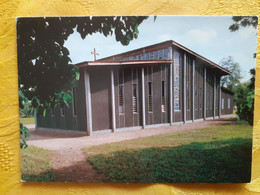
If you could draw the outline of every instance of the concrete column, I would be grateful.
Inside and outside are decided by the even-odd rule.
[[[36,130],[38,126],[37,117],[37,112],[35,110],[34,114],[35,124],[35,128]]]
[[[172,86],[173,80],[173,63],[171,63],[170,66],[170,78],[169,85],[170,91],[169,98],[170,102],[169,100],[170,107],[169,105],[170,113],[170,125],[172,125],[173,121],[173,92],[172,88],[173,84]]]
[[[192,120],[194,123],[195,117],[195,60],[193,60],[192,69]]]
[[[207,79],[206,74],[207,74],[206,67],[204,67],[204,120],[206,120],[206,105],[207,107],[206,100],[206,83],[207,85],[206,81],[206,77]]]
[[[141,71],[142,75],[141,73],[142,77],[141,75],[142,79],[142,126],[144,129],[146,124],[145,109],[145,91],[144,76],[144,68],[142,68],[142,73]]]
[[[112,132],[115,132],[116,126],[116,122],[115,107],[115,97],[114,82],[114,72],[112,68],[111,70],[111,98],[112,114]]]
[[[89,135],[89,137],[92,133],[92,115],[91,98],[90,83],[90,79],[89,74],[86,69],[85,67],[84,72],[85,89],[86,106],[86,110],[87,124],[87,135]]]
[[[187,91],[186,87],[187,83],[186,80],[187,82],[186,75],[186,55],[184,52],[184,59],[183,74],[183,122],[186,123],[186,102],[187,104],[186,99],[186,89]]]
[[[219,81],[219,119],[221,116],[222,103],[221,100],[221,85]],[[220,77],[219,80],[220,82]]]
[[[215,109],[216,111],[216,75],[214,75],[214,79],[213,92],[213,107],[214,105],[213,114],[213,119],[215,119],[216,114]]]

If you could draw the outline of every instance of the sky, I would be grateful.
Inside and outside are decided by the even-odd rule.
[[[234,62],[239,63],[243,79],[240,81],[245,81],[250,79],[249,69],[256,67],[256,60],[252,55],[256,52],[257,36],[257,30],[252,27],[242,28],[235,32],[230,32],[229,27],[233,22],[232,17],[228,16],[158,16],[154,22],[154,16],[150,16],[147,20],[143,21],[139,26],[139,33],[138,38],[131,41],[128,46],[124,46],[119,42],[117,42],[114,35],[106,37],[99,33],[88,35],[83,41],[79,34],[75,31],[64,44],[69,50],[72,63],[77,63],[85,61],[93,61],[94,57],[91,53],[95,47],[98,54],[97,59],[99,59],[120,53],[147,46],[169,40],[175,41],[191,50],[216,63],[219,64],[222,59],[232,55]]]

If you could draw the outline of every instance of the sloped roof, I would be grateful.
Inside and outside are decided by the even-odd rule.
[[[133,50],[126,52],[114,55],[104,58],[97,60],[98,61],[117,61],[122,58],[134,55],[137,55],[141,53],[152,51],[159,49],[166,48],[170,46],[174,46],[194,56],[200,60],[207,65],[221,73],[221,75],[230,75],[231,73],[231,72],[217,64],[202,56],[191,50],[176,42],[172,40],[170,40],[156,44],[151,45]]]

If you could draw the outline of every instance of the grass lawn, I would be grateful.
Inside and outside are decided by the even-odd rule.
[[[35,124],[35,120],[34,117],[24,118],[20,117],[20,122],[24,124]]]
[[[93,166],[109,178],[110,182],[157,183],[164,183],[183,182],[188,183],[197,182],[210,183],[219,182],[223,183],[232,182],[249,182],[251,175],[251,159],[252,137],[252,128],[245,122],[238,122],[234,121],[231,125],[214,126],[195,130],[155,136],[96,146],[84,149],[86,155]]]
[[[21,162],[22,180],[27,181],[54,181],[54,172],[52,168],[51,155],[51,151],[31,146],[30,146],[25,149],[21,149]]]

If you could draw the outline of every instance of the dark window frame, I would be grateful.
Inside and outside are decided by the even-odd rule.
[[[166,112],[166,86],[165,88],[166,83],[165,80],[162,80],[162,82],[161,89],[162,87],[161,94],[161,110],[162,112]]]
[[[153,88],[152,83],[152,81],[148,81],[148,111],[149,113],[153,113],[153,101],[152,103],[153,99],[153,93],[152,86]]]
[[[137,92],[138,94],[138,87],[137,83],[133,83],[132,88],[133,96],[132,94],[133,104],[133,114],[138,114],[138,103],[137,99],[138,95]]]

